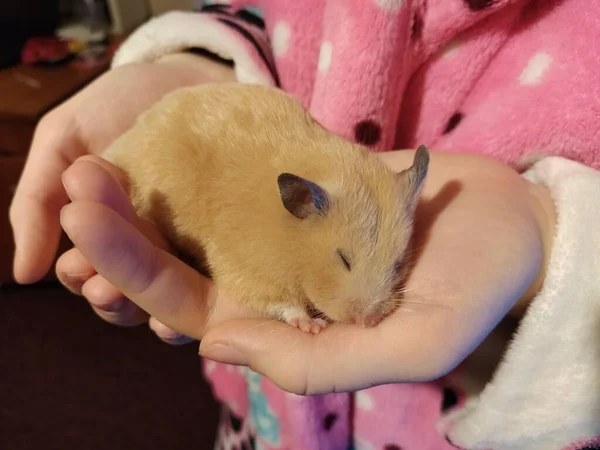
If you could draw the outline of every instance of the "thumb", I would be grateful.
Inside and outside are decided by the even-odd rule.
[[[209,329],[200,344],[200,355],[224,363],[247,365],[253,370],[264,375],[284,390],[302,395],[309,395],[357,390],[376,385],[394,382],[422,381],[437,378],[452,368],[455,362],[447,350],[452,341],[443,338],[436,313],[429,316],[397,313],[376,327],[367,329],[354,325],[334,324],[315,336],[281,322],[272,320],[242,320],[230,321]]]

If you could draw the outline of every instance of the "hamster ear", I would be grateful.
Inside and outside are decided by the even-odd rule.
[[[429,150],[425,145],[421,145],[417,149],[415,153],[412,166],[404,170],[397,174],[397,179],[401,184],[407,196],[408,203],[412,208],[416,205],[424,183],[423,183],[427,175],[429,166]]]
[[[278,177],[279,192],[283,206],[293,215],[300,219],[304,219],[313,214],[324,215],[329,207],[329,197],[325,190],[316,184],[303,178],[290,173],[281,173]]]

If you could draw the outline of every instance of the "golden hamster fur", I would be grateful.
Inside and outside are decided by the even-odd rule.
[[[413,165],[399,174],[393,173],[365,148],[338,137],[320,126],[293,97],[278,89],[264,86],[232,83],[203,85],[174,91],[141,116],[135,125],[105,151],[104,157],[125,171],[130,179],[130,195],[138,214],[154,222],[175,248],[192,257],[196,266],[209,274],[221,289],[260,312],[315,333],[329,321],[374,325],[391,311],[397,302],[394,293],[403,259],[412,231],[412,218],[428,168],[429,156],[425,146],[418,147]]]

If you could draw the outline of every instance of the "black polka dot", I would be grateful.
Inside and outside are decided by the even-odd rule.
[[[473,11],[480,11],[485,9],[493,5],[495,0],[465,0],[469,8]]]
[[[255,441],[255,437],[253,436],[251,436],[249,440],[250,442],[250,448],[253,450],[255,450],[256,446]]]
[[[445,388],[443,392],[443,396],[442,411],[446,411],[454,406],[458,403],[458,397],[456,393],[452,390],[453,389]]]
[[[355,138],[357,142],[366,145],[373,145],[377,143],[381,138],[381,128],[378,124],[373,121],[369,120],[365,120],[358,123],[355,127]]]
[[[323,424],[323,428],[327,431],[331,430],[337,420],[337,415],[333,413],[329,413],[324,419]]]
[[[459,112],[458,112],[453,115],[450,118],[444,130],[444,134],[446,134],[450,132],[455,129],[462,120],[463,118],[463,114]]]
[[[387,444],[384,446],[384,450],[401,450],[403,449],[399,446],[395,444]]]
[[[413,19],[411,31],[411,38],[414,40],[418,39],[422,36],[423,26],[423,20],[421,16],[417,13],[413,16]]]
[[[242,428],[243,423],[242,419],[241,419],[230,413],[229,415],[230,421],[231,426],[235,432],[239,432]]]

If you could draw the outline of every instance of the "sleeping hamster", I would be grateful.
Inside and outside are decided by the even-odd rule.
[[[429,154],[425,145],[418,148],[411,167],[398,174],[394,173],[365,148],[342,139],[320,126],[293,97],[275,88],[237,83],[208,85],[180,89],[168,95],[140,117],[135,125],[106,150],[103,156],[128,174],[131,183],[129,194],[139,215],[153,222],[176,249],[191,257],[196,268],[211,277],[219,287],[262,314],[285,321],[306,331],[316,333],[329,322],[356,323],[372,327],[395,308],[398,300],[395,295],[413,225],[413,215],[429,165]]]

